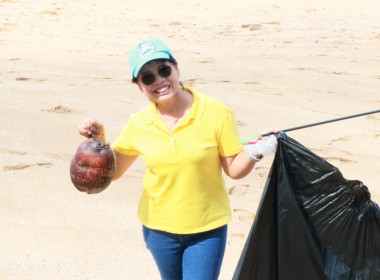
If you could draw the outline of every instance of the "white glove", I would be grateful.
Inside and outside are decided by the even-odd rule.
[[[245,145],[244,148],[247,152],[248,154],[255,155],[266,155],[275,153],[277,148],[277,139],[273,134],[266,137],[254,144]]]

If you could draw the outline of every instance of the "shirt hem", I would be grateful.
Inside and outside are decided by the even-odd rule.
[[[210,224],[197,228],[190,228],[183,229],[167,227],[160,226],[148,223],[143,222],[141,221],[144,226],[148,228],[153,230],[157,230],[175,234],[191,234],[204,232],[219,228],[227,224],[233,218],[229,217],[227,217],[217,222],[214,222]]]

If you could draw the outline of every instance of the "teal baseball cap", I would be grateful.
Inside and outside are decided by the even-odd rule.
[[[137,78],[139,72],[143,65],[150,61],[160,59],[166,59],[173,58],[172,53],[166,44],[159,39],[155,38],[151,39],[145,40],[141,42],[131,50],[128,59],[129,66],[133,77]]]

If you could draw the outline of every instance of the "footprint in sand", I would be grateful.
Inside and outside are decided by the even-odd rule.
[[[185,84],[189,86],[189,87],[193,87],[194,83],[196,80],[197,79],[187,79],[189,80],[185,80]]]
[[[357,161],[352,160],[339,157],[324,157],[325,160],[329,162],[331,161],[332,162],[337,161],[341,163],[357,163]]]
[[[245,29],[249,29],[251,31],[255,31],[262,30],[262,25],[260,24],[244,24],[240,26]]]
[[[91,79],[95,80],[112,80],[112,78],[110,77],[95,77]]]
[[[53,159],[64,160],[66,161],[71,160],[72,156],[71,154],[61,154],[47,153],[48,156]]]
[[[230,237],[235,238],[244,239],[245,237],[245,235],[244,234],[236,233],[235,234],[231,234]]]
[[[275,25],[280,25],[280,22],[274,21],[272,22],[266,22],[262,24]]]
[[[9,32],[11,31],[13,27],[17,27],[17,25],[15,24],[7,23],[3,23],[1,27],[0,25],[0,32]]]
[[[347,142],[349,139],[346,137],[338,137],[340,138],[336,138],[329,142],[331,143],[327,144],[330,145],[335,142],[341,142],[342,141]]]
[[[6,171],[16,170],[20,170],[32,167],[34,166],[49,167],[53,166],[53,164],[51,163],[38,163],[34,164],[22,164],[10,166],[4,166],[3,170]]]
[[[244,82],[244,84],[253,85],[262,85],[258,82],[254,82],[248,81],[250,82]]]
[[[345,71],[341,72],[337,71],[333,71],[331,72],[324,72],[327,74],[332,75],[330,74],[335,75],[352,75],[352,74]]]
[[[369,38],[369,40],[380,40],[380,33],[377,35]]]
[[[269,168],[265,167],[257,167],[255,168],[258,172],[258,176],[261,178],[265,177],[267,176],[269,172]]]
[[[309,71],[314,71],[314,69],[310,67],[297,67],[293,68],[287,68],[290,70],[294,70]]]
[[[128,172],[128,175],[127,173],[121,178],[139,178],[143,177],[144,173],[144,171],[139,169],[135,169],[137,170],[132,170]]]
[[[229,235],[228,245],[232,245],[230,244],[237,242],[241,243],[239,242],[244,242],[246,238],[247,237],[243,234],[239,233],[234,233]]]
[[[14,79],[17,81],[28,81],[33,79],[30,78],[22,77],[18,77]],[[47,81],[44,79],[34,79],[34,81],[41,82]]]
[[[27,81],[31,79],[29,78],[21,77],[17,77],[16,80],[17,81]]]
[[[61,105],[59,105],[55,107],[47,110],[41,110],[44,111],[51,113],[64,114],[68,114],[73,112],[73,110],[71,110],[71,109]]]
[[[182,25],[182,23],[177,21],[173,21],[175,22],[170,22],[169,25],[172,26],[178,26]]]
[[[60,14],[58,13],[59,12],[46,10],[39,13],[42,15],[50,15],[57,16]]]
[[[255,217],[255,214],[247,210],[243,209],[233,209],[233,212],[238,214],[239,220],[242,221],[253,221]]]
[[[236,121],[236,122],[238,126],[245,127],[247,124],[239,120]]]
[[[20,151],[8,150],[5,149],[1,151],[5,152],[4,153],[16,155],[25,155],[28,153]]]
[[[233,187],[229,189],[228,194],[231,195],[239,195],[243,196],[246,195],[247,192],[249,188],[249,185],[237,185],[233,186]]]

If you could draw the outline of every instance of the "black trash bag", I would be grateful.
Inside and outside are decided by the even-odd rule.
[[[370,199],[370,194],[366,186],[359,181],[351,181],[344,178],[338,169],[313,153],[282,132],[277,136],[278,146],[273,164],[271,168],[255,219],[232,280],[373,280],[380,279],[380,207]]]

